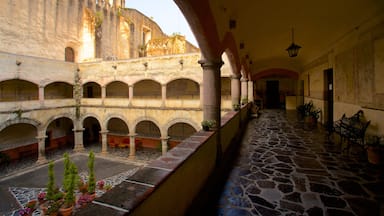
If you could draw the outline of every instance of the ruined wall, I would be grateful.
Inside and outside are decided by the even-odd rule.
[[[167,36],[167,35],[163,33],[160,27],[151,19],[135,9],[127,8],[122,9],[122,15],[128,19],[129,19],[130,31],[130,57],[135,58],[139,57],[139,53],[140,51],[141,45],[146,44],[150,39],[159,38],[163,38]],[[142,37],[144,32],[146,33],[146,38]]]

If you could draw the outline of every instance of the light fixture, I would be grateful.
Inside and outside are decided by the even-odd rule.
[[[294,30],[292,27],[292,42],[290,46],[285,50],[288,51],[289,57],[294,57],[298,55],[299,49],[302,47],[294,43]]]

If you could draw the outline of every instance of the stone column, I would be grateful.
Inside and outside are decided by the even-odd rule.
[[[241,104],[244,105],[244,101],[246,100],[247,102],[248,98],[248,88],[247,84],[248,82],[247,78],[243,77],[242,77],[240,81],[241,81]]]
[[[168,149],[168,141],[170,137],[168,136],[164,137],[161,137],[162,149],[162,155],[165,155],[167,153]]]
[[[199,89],[200,93],[199,98],[200,96],[200,103],[199,108],[201,108],[202,110],[203,106],[204,90],[203,84],[201,84],[203,83],[199,84]]]
[[[215,130],[220,127],[221,113],[220,114],[221,108],[221,81],[220,77],[221,73],[220,69],[223,64],[221,60],[217,61],[213,61],[203,60],[198,61],[203,69],[203,120],[216,120],[216,126]]]
[[[135,159],[135,154],[136,150],[135,145],[135,138],[136,134],[129,134],[130,142],[130,146],[129,144],[130,148],[129,157],[131,159]]]
[[[253,104],[254,100],[254,89],[253,82],[250,78],[248,81],[248,102],[252,102]]]
[[[165,107],[166,105],[166,98],[167,90],[166,92],[167,88],[166,90],[166,84],[162,84],[161,86],[162,96],[162,102],[161,107]]]
[[[44,105],[45,96],[44,93],[44,86],[39,86],[38,98],[41,106],[43,107]]]
[[[231,80],[231,91],[232,105],[234,105],[236,104],[240,106],[240,91],[241,93],[240,84],[240,75],[236,75],[234,74],[230,76]]]
[[[101,132],[100,130],[102,145],[102,149],[101,153],[106,154],[108,153],[108,147],[107,140],[108,130],[102,130]]]
[[[132,106],[133,92],[133,85],[129,85],[129,106]]]
[[[47,162],[46,156],[45,153],[45,139],[48,137],[45,135],[41,135],[37,137],[36,138],[38,142],[38,159],[36,163],[38,164],[42,164]]]
[[[81,122],[79,120],[75,120],[78,121],[75,123],[76,125],[73,130],[74,132],[74,143],[75,141],[74,147],[74,151],[76,152],[83,151],[84,149],[83,139],[83,135],[84,127],[83,129]]]
[[[102,86],[101,89],[101,95],[102,103],[104,106],[104,102],[106,97],[106,86]]]

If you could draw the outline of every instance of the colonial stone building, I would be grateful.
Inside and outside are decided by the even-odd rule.
[[[0,73],[0,151],[12,160],[35,157],[41,161],[45,161],[45,154],[60,148],[69,148],[82,149],[92,143],[98,145],[104,153],[110,148],[130,148],[130,156],[134,158],[136,149],[159,148],[164,152],[176,145],[183,139],[200,129],[202,118],[202,78],[201,67],[197,62],[201,58],[199,50],[178,34],[167,36],[154,21],[135,9],[124,8],[124,1],[15,1],[11,2],[1,1],[0,26],[0,57],[1,66]],[[226,66],[226,71],[223,75],[223,103],[227,109],[231,109],[229,75],[231,70]]]

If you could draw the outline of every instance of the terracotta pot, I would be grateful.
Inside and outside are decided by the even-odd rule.
[[[59,209],[59,211],[60,215],[65,216],[66,216],[72,215],[73,210],[73,206],[71,206],[67,208],[63,207]]]

